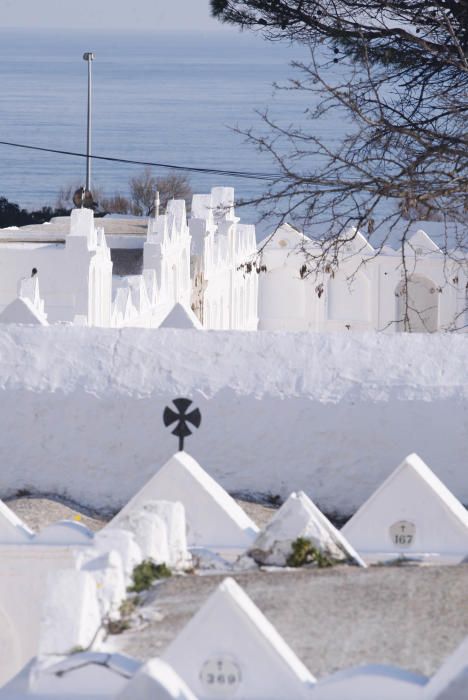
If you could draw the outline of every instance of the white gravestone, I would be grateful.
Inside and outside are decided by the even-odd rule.
[[[370,563],[406,557],[443,563],[459,563],[468,553],[468,512],[449,490],[416,454],[411,454],[398,467],[358,510],[340,531],[366,561]]]
[[[165,651],[163,657],[175,670],[191,689],[199,700],[209,700],[233,697],[252,700],[304,700],[310,696],[315,680],[274,628],[235,581],[227,578],[215,591]]]

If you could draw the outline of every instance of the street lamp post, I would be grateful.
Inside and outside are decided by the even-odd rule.
[[[88,99],[87,122],[87,156],[86,179],[86,184],[85,189],[87,193],[91,193],[91,137],[92,117],[91,113],[92,103],[92,71],[91,66],[92,62],[95,58],[95,54],[91,52],[85,52],[82,59],[88,62]]]

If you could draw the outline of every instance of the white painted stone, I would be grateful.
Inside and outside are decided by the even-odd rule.
[[[143,666],[139,670],[128,683],[120,694],[117,696],[116,700],[148,700],[152,698],[155,700],[197,700],[195,696],[184,682],[170,666],[161,659],[152,659]]]
[[[117,517],[119,519],[124,515],[139,508],[147,502],[155,500],[166,500],[183,503],[187,525],[187,538],[189,547],[200,546],[217,550],[244,550],[252,544],[258,532],[258,528],[222,487],[210,477],[207,473],[191,456],[184,452],[177,452],[121,510]]]
[[[405,556],[437,561],[458,563],[468,552],[468,512],[448,489],[416,454],[409,455],[361,507],[342,529],[342,533],[366,561],[379,561]]]
[[[237,697],[246,700],[297,700],[310,697],[315,680],[260,611],[234,580],[227,578],[214,592],[166,650],[162,656],[183,679],[199,699]]]
[[[139,510],[133,510],[118,520],[118,527],[132,532],[136,541],[140,548],[144,559],[152,559],[156,564],[169,563],[170,559],[170,554],[168,536],[166,525],[162,518],[158,515],[152,512],[146,511],[142,508]]]
[[[182,503],[162,500],[145,502],[143,506],[143,510],[155,514],[161,518],[165,524],[167,533],[169,552],[169,563],[171,568],[180,569],[187,568],[190,564],[191,558],[187,548],[186,523],[185,510]]]
[[[35,658],[24,667],[11,682],[0,691],[0,700],[20,700],[31,697],[41,700],[50,700],[54,698],[62,700],[75,700],[82,698],[88,700],[97,700],[101,698],[115,698],[139,669],[141,663],[130,657],[120,654],[96,652],[83,652],[64,657],[49,657]]]
[[[124,529],[106,526],[96,533],[93,543],[93,547],[104,554],[112,550],[116,550],[121,556],[124,573],[128,582],[135,567],[143,560],[143,555],[132,533]]]
[[[97,552],[94,550],[87,550],[86,554],[82,555],[82,560],[79,568],[84,571],[88,572],[92,575],[96,582],[97,594],[100,610],[101,618],[108,616],[112,617],[119,614],[119,609],[121,604],[126,597],[126,583],[121,556],[117,551],[111,551],[107,553],[96,556]]]
[[[457,648],[445,661],[436,673],[431,678],[425,689],[422,700],[465,700],[468,696],[468,637],[466,637]]]
[[[101,537],[102,552],[93,548],[94,540],[93,533],[83,524],[73,521],[64,521],[48,526],[35,535],[6,505],[0,502],[0,544],[3,575],[0,575],[0,649],[4,644],[9,651],[0,653],[0,685],[12,677],[28,659],[37,654],[42,633],[41,610],[45,600],[49,600],[49,611],[55,609],[55,603],[50,588],[55,580],[68,575],[78,587],[83,575],[82,570],[93,577],[88,587],[79,588],[84,599],[93,585],[99,605],[99,619],[108,614],[114,614],[126,594],[126,583],[120,556],[111,549],[119,533],[111,541]],[[66,590],[59,587],[59,592],[73,608],[74,587],[70,586],[68,594]],[[77,614],[81,615],[80,600],[76,600]],[[55,620],[58,631],[63,625]],[[130,534],[123,533],[124,543]],[[67,621],[64,633],[71,627]],[[56,614],[60,615],[60,608],[56,607]],[[76,624],[82,627],[82,618]]]
[[[158,327],[163,328],[195,329],[203,329],[203,327],[199,320],[191,309],[177,302],[159,324]]]
[[[55,573],[49,577],[48,585],[42,609],[40,636],[39,643],[39,655],[63,655],[78,647],[86,649],[93,643],[101,625],[101,618],[96,589],[96,582],[90,573],[82,571],[64,570]]]
[[[364,562],[342,535],[315,505],[303,491],[296,493],[292,493],[289,497],[258,536],[249,551],[249,555],[260,564],[280,566],[286,566],[288,557],[292,552],[292,543],[300,537],[310,540],[312,546],[327,556],[337,561],[346,561],[365,566]]]
[[[422,693],[427,682],[427,678],[421,675],[409,672],[395,667],[376,665],[370,665],[343,670],[318,682],[311,696],[312,700],[422,700]]]

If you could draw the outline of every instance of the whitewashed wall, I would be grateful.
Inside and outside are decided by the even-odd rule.
[[[64,494],[84,504],[111,509],[123,505],[176,450],[178,441],[162,426],[162,410],[177,395],[192,398],[204,414],[201,429],[187,441],[188,450],[228,490],[286,495],[302,488],[326,512],[353,513],[406,455],[416,451],[457,496],[468,505],[468,483],[466,477],[466,428],[468,417],[467,335],[448,334],[412,334],[224,333],[163,329],[89,329],[73,327],[30,328],[9,326],[0,328],[0,465],[0,498],[21,489]]]
[[[283,225],[275,234],[259,244],[261,262],[268,269],[259,275],[259,330],[379,331],[396,332],[407,329],[413,332],[429,332],[451,329],[453,325],[468,330],[467,296],[468,260],[448,261],[434,242],[421,230],[415,232],[405,247],[405,261],[408,277],[408,306],[405,301],[404,270],[402,263],[402,252],[386,247],[377,253],[360,233],[341,253],[338,269],[334,269],[332,274],[325,272],[318,277],[313,274],[301,276],[301,268],[307,263],[303,248],[320,256],[320,249],[315,250],[311,241],[288,225]]]

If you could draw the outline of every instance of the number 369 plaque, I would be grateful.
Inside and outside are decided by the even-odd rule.
[[[217,697],[231,697],[235,695],[241,682],[241,671],[237,663],[232,659],[225,656],[209,659],[203,665],[200,672],[200,681],[207,694]]]
[[[416,528],[415,524],[409,521],[402,520],[395,523],[390,527],[389,532],[392,543],[395,546],[402,549],[409,548],[414,542],[416,532]]]

